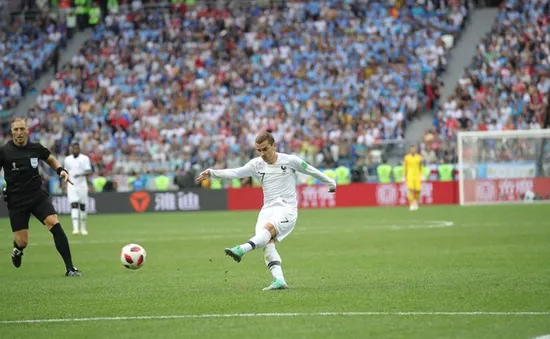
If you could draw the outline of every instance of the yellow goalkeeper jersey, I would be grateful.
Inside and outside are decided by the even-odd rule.
[[[423,173],[422,155],[417,154],[407,154],[404,159],[404,172],[406,180],[416,179],[420,179]]]

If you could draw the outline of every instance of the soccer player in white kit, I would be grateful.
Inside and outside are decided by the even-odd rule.
[[[88,181],[87,176],[92,173],[91,163],[89,157],[80,153],[80,148],[79,143],[75,142],[71,144],[71,155],[67,156],[64,161],[64,168],[70,173],[73,178],[74,184],[67,187],[67,194],[69,202],[71,205],[71,216],[73,224],[73,235],[77,235],[79,234],[86,235],[88,234],[86,226],[87,217],[86,206],[88,203]]]
[[[276,145],[273,137],[268,131],[258,135],[255,141],[256,147],[261,157],[254,158],[242,167],[234,169],[225,169],[221,170],[207,169],[198,175],[197,182],[210,178],[230,179],[250,177],[254,177],[262,184],[264,196],[264,203],[257,220],[255,231],[255,236],[245,243],[235,247],[225,249],[225,253],[233,258],[236,262],[240,262],[243,256],[248,252],[255,249],[264,248],[264,255],[265,263],[273,276],[273,282],[263,290],[276,290],[288,288],[281,267],[282,260],[275,247],[275,241],[280,242],[291,233],[296,224],[298,213],[298,203],[296,189],[296,171],[313,176],[328,185],[328,191],[332,193],[336,191],[336,182],[315,168],[296,156],[276,152]]]

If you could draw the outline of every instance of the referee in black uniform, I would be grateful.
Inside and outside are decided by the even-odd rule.
[[[0,148],[0,167],[3,167],[6,183],[4,191],[4,199],[7,203],[11,226],[14,236],[12,259],[14,267],[21,267],[23,252],[28,243],[28,232],[30,216],[32,214],[49,229],[53,236],[56,248],[62,257],[66,267],[66,276],[81,276],[81,272],[73,266],[70,249],[67,237],[59,222],[56,210],[50,201],[48,192],[43,189],[38,167],[41,160],[46,162],[66,182],[72,184],[67,171],[62,168],[58,160],[52,156],[49,150],[39,143],[28,142],[28,129],[25,119],[17,118],[11,123],[11,130],[13,139]]]

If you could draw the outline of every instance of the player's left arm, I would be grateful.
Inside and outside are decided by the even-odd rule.
[[[296,171],[309,175],[315,178],[328,185],[329,189],[329,192],[335,192],[337,186],[335,181],[327,176],[319,170],[313,166],[309,165],[308,163],[296,156],[291,156],[291,163]]]
[[[423,156],[420,156],[419,161],[419,167],[420,181],[423,181],[424,179],[424,166],[425,168],[424,159],[421,157]]]
[[[2,174],[3,168],[4,158],[3,151],[3,147],[0,147],[0,174]],[[3,184],[4,183],[0,182],[0,186],[3,186]],[[3,188],[5,188],[4,186]]]
[[[93,172],[90,159],[86,156],[84,159],[84,172],[73,177],[77,178],[82,176],[87,177]]]
[[[44,161],[66,182],[73,184],[70,178],[67,170],[63,168],[61,164],[51,153],[47,148],[41,145],[40,159]]]

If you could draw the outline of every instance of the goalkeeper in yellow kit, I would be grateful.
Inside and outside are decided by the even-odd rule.
[[[404,180],[407,184],[408,190],[408,194],[410,209],[412,211],[418,209],[418,202],[420,197],[422,177],[424,170],[422,156],[419,154],[417,152],[416,146],[412,145],[409,152],[404,158]]]

